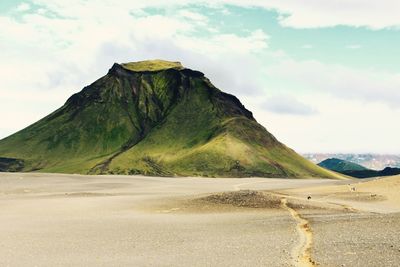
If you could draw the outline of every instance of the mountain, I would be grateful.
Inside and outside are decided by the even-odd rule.
[[[308,154],[303,154],[303,156],[316,164],[326,159],[331,158],[336,158],[356,163],[366,167],[370,169],[376,170],[380,170],[386,168],[384,167],[389,167],[400,168],[400,155],[380,154],[349,154],[341,153],[335,154],[331,153],[326,154],[322,153],[306,153]]]
[[[201,72],[185,68],[178,62],[153,60],[121,64],[114,64],[107,74],[68,99],[63,106],[46,117],[24,129],[0,141],[0,158],[3,166],[10,166],[8,170],[75,173],[106,174],[127,174],[199,176],[242,177],[252,176],[275,177],[317,177],[342,178],[338,174],[325,170],[308,161],[281,143],[253,118],[252,113],[245,108],[235,96],[219,91]]]
[[[361,171],[368,170],[367,168],[358,164],[348,161],[335,158],[329,158],[319,163],[318,165],[327,169],[338,172],[343,173],[343,172],[356,171]]]
[[[384,176],[390,176],[400,174],[400,168],[395,168],[387,167],[380,171],[376,170],[372,170],[358,164],[344,160],[334,158],[330,158],[323,161],[318,164],[320,166],[324,168],[350,176],[358,178],[364,178]]]

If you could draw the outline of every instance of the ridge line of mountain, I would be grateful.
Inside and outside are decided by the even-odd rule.
[[[63,106],[37,122],[0,141],[0,165],[3,170],[15,170],[48,172],[118,174],[137,174],[165,176],[251,177],[249,176],[306,178],[313,177],[343,178],[343,176],[314,165],[280,142],[261,125],[257,123],[251,112],[233,95],[224,92],[215,87],[202,72],[185,68],[178,62],[155,60],[119,64],[115,63],[110,69],[107,74],[68,98]]]

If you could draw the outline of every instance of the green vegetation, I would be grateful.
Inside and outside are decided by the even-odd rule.
[[[332,170],[337,172],[354,171],[359,171],[368,170],[367,168],[358,164],[348,161],[335,158],[331,158],[323,161],[318,164],[318,165],[327,169]]]
[[[331,158],[323,161],[318,164],[320,166],[327,169],[353,177],[360,178],[365,178],[383,176],[390,176],[400,174],[400,168],[394,168],[386,167],[385,169],[378,171],[369,169],[365,167],[352,162],[335,158]]]
[[[150,60],[146,61],[143,61],[127,63],[121,64],[125,69],[138,72],[151,71],[159,71],[167,69],[172,69],[170,68],[181,70],[179,69],[183,69],[183,67],[180,62],[173,62],[161,60]]]
[[[213,86],[202,73],[183,68],[180,63],[157,60],[123,64],[114,64],[108,74],[69,98],[65,105],[48,116],[15,134],[0,141],[0,156],[21,160],[24,171],[83,173],[139,174],[165,176],[247,177],[251,176],[274,177],[318,177],[341,178],[339,174],[328,171],[313,164],[282,144],[264,128],[256,122],[251,113],[240,102],[236,97],[222,92]]]

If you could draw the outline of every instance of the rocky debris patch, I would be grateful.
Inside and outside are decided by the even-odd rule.
[[[203,202],[210,204],[228,205],[236,207],[249,208],[280,208],[280,198],[269,194],[257,191],[249,190],[239,190],[241,191],[219,193],[217,194],[213,194],[196,200]]]

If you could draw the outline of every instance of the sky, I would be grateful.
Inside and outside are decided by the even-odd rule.
[[[220,90],[236,95],[247,108],[252,111],[257,121],[284,143],[298,152],[400,154],[400,52],[400,0],[367,1],[363,0],[229,0],[202,1],[198,0],[95,1],[89,0],[0,0],[0,139],[5,137],[33,123],[63,105],[67,98],[104,75],[113,64],[150,59],[161,59],[179,61],[186,67],[202,71]]]

